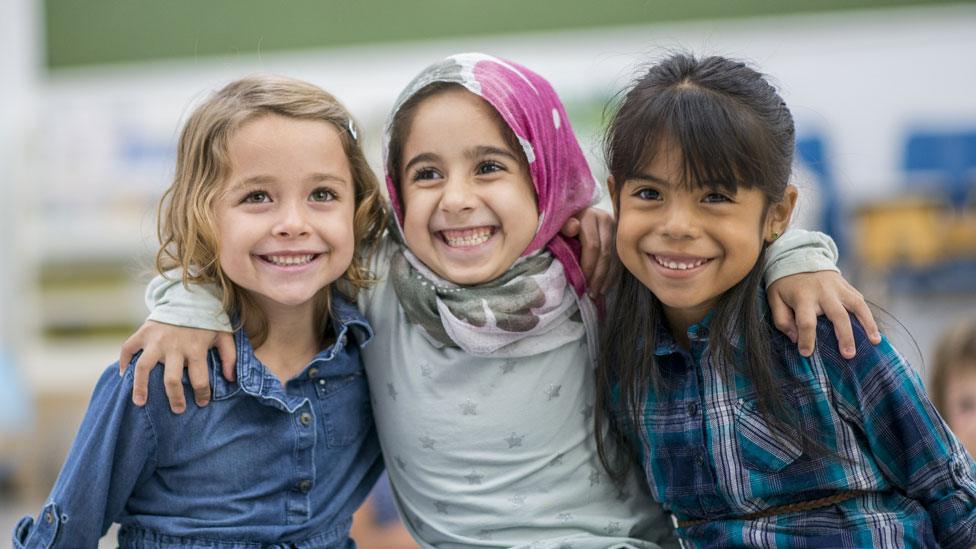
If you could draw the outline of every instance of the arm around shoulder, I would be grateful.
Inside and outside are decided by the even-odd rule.
[[[798,273],[821,271],[827,270],[840,272],[836,264],[839,258],[839,254],[836,245],[830,236],[817,231],[810,231],[799,229],[790,229],[768,246],[766,257],[764,271],[767,286],[778,279]]]
[[[186,285],[182,284],[182,270],[170,270],[164,275],[156,275],[148,285],[145,296],[146,304],[150,311],[149,320],[162,323],[215,331],[232,331],[230,320],[224,310],[221,301],[216,295],[216,289],[212,284]]]

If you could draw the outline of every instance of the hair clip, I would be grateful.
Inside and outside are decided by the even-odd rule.
[[[352,119],[347,119],[347,123],[346,125],[349,133],[354,141],[358,141],[358,135],[353,123]]]

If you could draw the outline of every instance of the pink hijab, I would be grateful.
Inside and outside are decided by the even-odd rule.
[[[585,292],[585,280],[580,265],[580,249],[578,241],[562,237],[560,230],[569,217],[592,204],[596,197],[596,185],[562,104],[549,82],[537,74],[515,63],[484,54],[469,53],[455,55],[426,68],[406,87],[397,100],[389,121],[409,98],[434,81],[457,83],[486,101],[498,111],[504,121],[517,137],[527,158],[540,212],[539,224],[536,235],[522,255],[529,255],[546,247],[562,264],[569,282],[579,297]],[[402,235],[403,217],[398,194],[391,175],[387,172],[386,181],[397,223]],[[388,121],[384,149],[384,164],[388,165],[390,126]]]

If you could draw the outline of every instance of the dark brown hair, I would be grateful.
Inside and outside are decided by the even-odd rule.
[[[781,97],[760,73],[741,62],[721,57],[698,58],[679,52],[643,71],[625,93],[610,121],[604,140],[606,160],[616,188],[615,199],[619,208],[619,189],[668,146],[678,149],[683,160],[682,182],[691,187],[707,187],[735,194],[739,185],[760,190],[765,196],[767,206],[783,199],[791,174],[795,136],[793,118]],[[659,300],[617,260],[613,269],[614,291],[608,296],[607,315],[602,327],[597,383],[596,427],[599,457],[613,477],[620,479],[634,455],[625,432],[634,433],[648,390],[662,391],[667,387],[654,355],[656,332],[665,321]],[[720,297],[709,327],[709,355],[724,363],[737,365],[756,385],[759,411],[772,425],[796,425],[796,420],[784,403],[774,356],[772,327],[758,298],[765,254],[764,246],[753,269],[745,278]],[[744,341],[742,354],[738,355],[727,334],[738,334]],[[612,453],[605,437],[614,440]],[[619,390],[619,398],[611,399],[611,392]]]

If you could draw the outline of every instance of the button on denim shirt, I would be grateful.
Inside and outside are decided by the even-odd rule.
[[[383,468],[359,349],[372,337],[371,327],[353,305],[334,293],[331,317],[337,341],[316,355],[301,373],[283,385],[256,357],[245,333],[237,332],[237,383],[223,380],[216,352],[209,354],[213,401],[203,409],[192,405],[180,416],[170,412],[164,392],[162,367],[155,367],[150,377],[149,403],[143,408],[132,405],[133,366],[120,378],[117,365],[109,366],[98,382],[87,413],[48,501],[36,520],[25,516],[14,529],[14,548],[63,548],[94,547],[113,522],[121,523],[118,544],[124,548],[354,548],[348,536],[352,513],[360,506]]]

